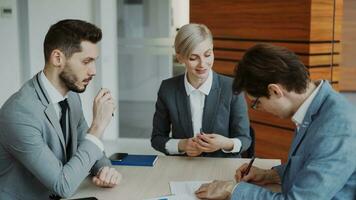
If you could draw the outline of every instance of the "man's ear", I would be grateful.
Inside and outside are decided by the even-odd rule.
[[[284,97],[283,91],[283,87],[282,89],[281,85],[277,84],[269,84],[268,87],[269,94],[272,96],[274,96],[278,98],[282,97],[283,95]]]
[[[59,49],[55,49],[51,52],[50,57],[50,61],[54,66],[59,67],[63,65],[65,58],[64,54]]]

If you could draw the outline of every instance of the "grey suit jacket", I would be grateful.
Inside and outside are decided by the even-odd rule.
[[[205,104],[203,113],[202,128],[205,133],[216,133],[229,138],[236,138],[240,139],[242,146],[241,152],[245,151],[250,146],[251,140],[249,129],[249,123],[245,99],[243,94],[238,95],[234,95],[232,91],[232,79],[218,74],[214,72],[212,86],[209,94],[205,99]],[[193,130],[189,96],[187,95],[184,84],[184,75],[180,75],[163,81],[160,87],[156,104],[156,109],[153,120],[153,128],[151,140],[152,147],[159,151],[167,154],[165,147],[167,141],[172,138],[179,139],[190,138],[194,136]],[[212,153],[203,153],[202,156],[217,157],[240,157],[239,153],[225,153],[220,150]],[[170,138],[169,134],[172,130],[172,135]]]
[[[276,167],[281,178],[282,182],[282,193],[275,193],[260,187],[247,183],[242,182],[236,188],[232,196],[233,200],[247,199],[252,200],[263,199],[267,200],[271,199],[280,200],[284,199],[313,200],[327,200],[331,199],[344,200],[356,200],[356,158],[355,154],[356,136],[356,111],[354,107],[338,93],[332,90],[330,84],[325,81],[321,87],[317,95],[312,102],[301,125],[292,142],[287,163]]]
[[[54,105],[49,102],[48,95],[43,86],[38,73],[34,78],[25,83],[22,88],[8,99],[2,107],[0,111],[0,200],[17,199],[48,199],[50,194],[55,194],[64,197],[71,196],[91,170],[93,174],[97,173],[98,169],[106,165],[110,165],[109,161],[95,144],[85,138],[88,127],[83,115],[80,98],[77,93],[69,92],[68,97],[70,128],[71,134],[70,138],[71,150],[70,155],[66,155],[65,144],[58,117],[55,112]]]

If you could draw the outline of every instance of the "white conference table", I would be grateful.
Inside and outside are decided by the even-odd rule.
[[[122,166],[115,166],[119,172],[124,176],[120,184],[114,188],[99,188],[93,185],[88,177],[82,184],[72,198],[77,198],[93,196],[98,198],[100,200],[112,200],[116,199],[135,200],[139,200],[158,197],[170,194],[169,181],[199,181],[222,180],[232,180],[236,169],[245,162],[249,162],[250,159],[220,158],[205,158],[201,157],[193,158],[185,157],[167,156],[159,155],[156,163],[154,167]],[[280,164],[280,160],[268,159],[255,159],[254,166],[267,169]],[[273,190],[278,190],[278,186],[271,186]]]

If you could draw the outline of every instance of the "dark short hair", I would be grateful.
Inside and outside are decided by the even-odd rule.
[[[268,90],[268,84],[281,84],[288,91],[293,91],[299,94],[305,92],[307,86],[310,81],[308,70],[296,54],[286,48],[269,44],[265,44],[261,43],[254,46],[247,50],[242,59],[235,68],[235,76],[233,86],[233,91],[237,94],[244,91],[254,97],[270,97]]]
[[[91,42],[95,44],[100,41],[102,37],[102,33],[101,29],[90,23],[81,20],[69,19],[65,19],[67,20],[62,20],[51,26],[47,33],[45,37],[43,46],[44,48],[44,52],[45,62],[47,63],[49,59],[51,52],[55,49],[59,49],[64,53],[67,58],[69,58],[76,52],[81,52],[81,47],[80,45],[82,41],[87,41]]]

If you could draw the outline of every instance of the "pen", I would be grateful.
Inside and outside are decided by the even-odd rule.
[[[243,177],[247,175],[248,175],[249,172],[255,159],[255,157],[251,157],[253,158],[251,159],[247,168],[243,173],[242,176]]]
[[[114,113],[112,113],[112,117],[114,117]],[[100,90],[104,89],[103,88],[102,86]],[[105,92],[104,96],[106,94]],[[107,93],[108,93],[108,92],[107,91]]]

